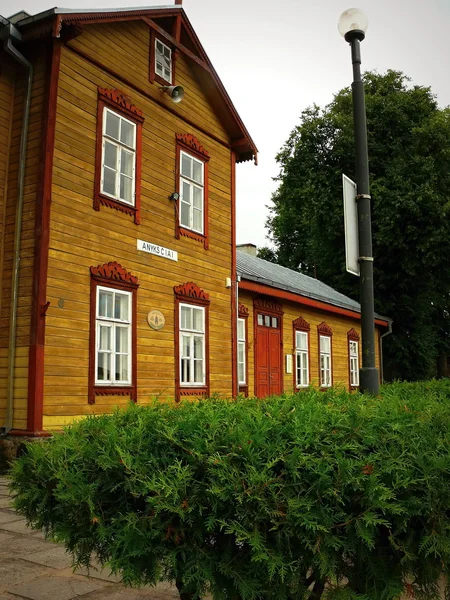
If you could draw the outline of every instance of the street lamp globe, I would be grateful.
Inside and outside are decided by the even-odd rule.
[[[343,12],[339,18],[338,27],[340,34],[349,42],[353,39],[363,40],[368,27],[368,17],[362,10],[355,8],[350,8]]]

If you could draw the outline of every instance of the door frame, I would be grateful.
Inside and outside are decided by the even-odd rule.
[[[280,393],[283,393],[284,389],[284,374],[283,333],[283,317],[284,313],[281,304],[269,298],[259,297],[253,299],[253,332],[254,354],[254,395],[258,398],[257,363],[258,352],[257,335],[257,329],[258,325],[257,320],[258,314],[267,314],[271,316],[279,318],[280,344],[280,362],[279,366],[280,370]]]

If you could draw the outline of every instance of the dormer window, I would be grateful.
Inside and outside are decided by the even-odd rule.
[[[155,74],[157,75],[170,84],[172,83],[172,50],[166,45],[158,39],[155,39]]]

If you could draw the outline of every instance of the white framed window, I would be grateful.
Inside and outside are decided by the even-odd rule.
[[[156,74],[169,83],[172,83],[172,50],[166,45],[158,39],[155,39],[155,74]]]
[[[309,384],[309,354],[308,350],[309,346],[308,341],[308,332],[304,331],[295,331],[296,346],[295,350],[296,364],[296,387],[307,387]]]
[[[95,345],[96,349],[95,362],[95,385],[131,385],[132,366],[131,362],[132,350],[131,336],[132,328],[132,293],[107,287],[97,286],[96,305],[96,336]]]
[[[119,114],[104,106],[103,113],[102,165],[101,180],[101,193],[121,202],[134,206],[135,202],[136,168],[136,124]]]
[[[349,340],[349,347],[350,385],[352,387],[359,387],[359,366],[358,361],[358,341],[354,340]]]
[[[320,353],[320,387],[331,387],[332,383],[331,353],[331,337],[327,336],[319,335]]]
[[[205,308],[188,304],[180,303],[179,307],[180,313],[180,362],[179,366],[180,370],[180,386],[204,386],[206,378],[205,375],[206,370],[205,365]]]
[[[238,322],[238,376],[240,385],[246,385],[246,326],[245,319],[239,317]]]
[[[204,162],[194,157],[180,149],[180,211],[179,218],[180,226],[185,227],[199,233],[204,234]]]

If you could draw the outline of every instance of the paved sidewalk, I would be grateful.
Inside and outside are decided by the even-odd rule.
[[[137,590],[123,587],[117,578],[104,571],[90,571],[89,576],[82,570],[74,573],[71,567],[71,559],[62,546],[45,540],[43,534],[29,529],[26,525],[26,521],[12,510],[7,478],[0,476],[0,600],[70,600],[74,598],[85,600],[179,600],[179,594],[174,587],[162,584],[154,588],[146,587]]]

